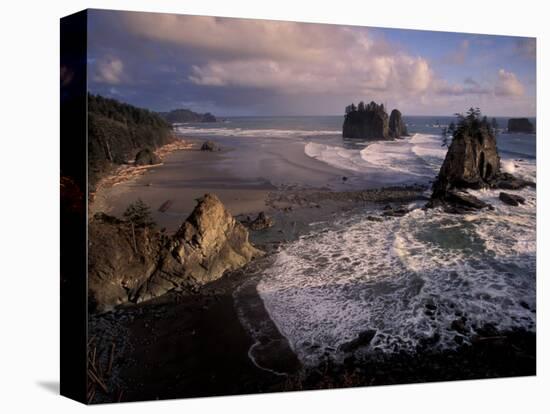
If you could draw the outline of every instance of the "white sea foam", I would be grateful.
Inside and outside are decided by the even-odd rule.
[[[515,165],[513,160],[503,160],[501,163],[502,170],[505,172],[512,174],[515,172]]]
[[[451,323],[460,316],[466,316],[468,333],[462,338],[467,343],[474,334],[473,327],[491,323],[503,330],[518,327],[535,330],[535,203],[533,189],[519,191],[528,201],[523,207],[510,207],[498,201],[498,192],[476,192],[477,196],[489,200],[495,207],[495,211],[485,211],[465,216],[445,214],[439,211],[417,209],[403,217],[377,222],[365,220],[365,213],[312,227],[311,233],[288,245],[277,254],[274,265],[265,271],[257,288],[270,315],[304,364],[315,364],[323,353],[328,352],[339,358],[344,355],[337,348],[367,329],[375,329],[377,333],[370,346],[385,352],[414,351],[419,344],[437,334],[437,347],[454,348],[457,332],[451,329]],[[427,311],[426,304],[436,305],[435,311]]]
[[[305,145],[304,151],[306,155],[340,169],[349,170],[368,176],[386,184],[427,183],[435,177],[447,150],[441,147],[440,139],[436,135],[416,134],[414,136],[394,141],[379,141],[368,143],[364,149],[349,149],[338,146],[330,145],[314,142],[310,142]]]
[[[254,129],[232,128],[223,127],[219,128],[213,128],[182,125],[176,125],[177,132],[186,136],[208,136],[231,137],[263,137],[268,138],[272,137],[283,138],[295,138],[306,137],[327,136],[340,135],[342,131],[332,130],[301,130],[279,129]]]

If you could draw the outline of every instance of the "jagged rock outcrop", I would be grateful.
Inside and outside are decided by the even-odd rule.
[[[389,134],[391,138],[399,138],[403,136],[407,136],[408,135],[405,123],[403,121],[401,112],[397,109],[393,109],[390,115],[389,120]]]
[[[150,149],[146,148],[141,150],[136,154],[135,161],[135,166],[153,165],[161,163],[161,159]]]
[[[534,126],[529,120],[528,118],[512,118],[508,120],[508,132],[531,133],[535,132]]]
[[[253,221],[250,217],[247,217],[247,220],[242,223],[252,230],[263,230],[272,227],[274,224],[274,220],[262,211],[258,215]]]
[[[150,228],[133,228],[129,223],[103,214],[94,217],[89,226],[89,296],[92,307],[101,311],[126,302],[139,302],[153,298],[175,289],[187,290],[194,289],[219,278],[227,271],[234,270],[243,266],[263,253],[248,242],[248,232],[244,226],[234,219],[215,195],[207,194],[199,200],[196,207],[174,236],[170,237]]]
[[[500,160],[494,131],[485,118],[481,118],[480,111],[471,109],[466,117],[460,117],[458,125],[437,178],[433,185],[433,193],[427,207],[434,207],[441,206],[446,210],[453,213],[460,213],[492,206],[461,190],[487,188],[499,188],[516,189],[535,184],[500,171]]]
[[[360,102],[356,108],[354,104],[352,104],[346,108],[346,114],[343,126],[343,138],[370,139],[394,139],[408,134],[404,125],[400,111],[394,109],[389,118],[383,104],[378,104],[374,102],[367,104]]]

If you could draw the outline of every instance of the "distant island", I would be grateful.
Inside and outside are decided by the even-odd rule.
[[[528,118],[512,118],[508,120],[508,132],[532,133],[534,133],[535,129],[533,123],[530,122]]]
[[[383,104],[378,104],[373,101],[367,104],[361,101],[356,107],[353,103],[346,107],[343,128],[343,138],[370,139],[392,139],[407,136],[407,132],[406,127],[402,119],[402,114],[398,109],[393,109],[389,118]]]
[[[164,119],[168,122],[172,124],[177,123],[191,123],[189,122],[205,123],[216,122],[217,120],[215,116],[209,112],[205,113],[199,113],[192,111],[188,109],[175,109],[168,112],[159,112],[158,114]]]

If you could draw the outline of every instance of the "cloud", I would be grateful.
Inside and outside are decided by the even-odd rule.
[[[525,88],[514,74],[500,73],[498,69],[505,66],[509,55],[514,55],[524,66],[534,64],[523,57],[534,51],[534,38],[530,42],[512,38],[464,35],[441,37],[441,48],[431,48],[431,43],[406,37],[408,32],[400,32],[394,43],[387,41],[387,32],[372,28],[274,21],[130,12],[111,12],[95,10],[91,14],[89,49],[90,89],[109,95],[120,94],[120,99],[159,110],[171,109],[184,101],[217,113],[236,114],[338,113],[350,100],[374,100],[410,113],[455,112],[474,103],[486,110],[503,113],[499,108],[505,104],[522,109],[524,103],[534,101],[530,79],[521,66],[514,66],[514,71],[522,76]],[[502,99],[504,95],[515,99]],[[445,60],[455,66],[445,65]]]
[[[122,82],[122,78],[124,67],[123,62],[118,58],[113,57],[109,56],[105,56],[99,60],[95,64],[95,73],[93,78],[96,82],[109,84],[114,85],[120,84]]]
[[[360,95],[399,91],[412,94],[425,92],[429,88],[434,75],[428,61],[421,57],[413,56],[380,38],[374,38],[366,28],[288,22],[160,14],[130,13],[124,15],[125,26],[133,33],[142,38],[160,41],[183,48],[182,53],[193,54],[198,61],[192,65],[186,80],[196,85],[216,87],[238,86],[247,88],[270,89],[280,93],[320,93]]]
[[[468,39],[464,39],[460,44],[457,50],[450,53],[443,59],[444,63],[453,64],[464,64],[466,60],[468,53],[470,45],[470,41]]]
[[[501,68],[498,72],[498,78],[495,87],[495,95],[500,96],[505,96],[509,97],[520,96],[524,95],[525,91],[524,87],[515,74],[507,71]]]

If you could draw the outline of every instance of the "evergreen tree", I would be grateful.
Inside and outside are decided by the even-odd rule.
[[[454,122],[451,122],[448,127],[448,131],[453,137],[454,135],[454,133],[456,129],[456,126]]]
[[[156,224],[153,219],[150,208],[140,199],[139,199],[129,205],[123,214],[123,217],[135,227],[137,228],[142,227],[146,227],[153,228]]]

